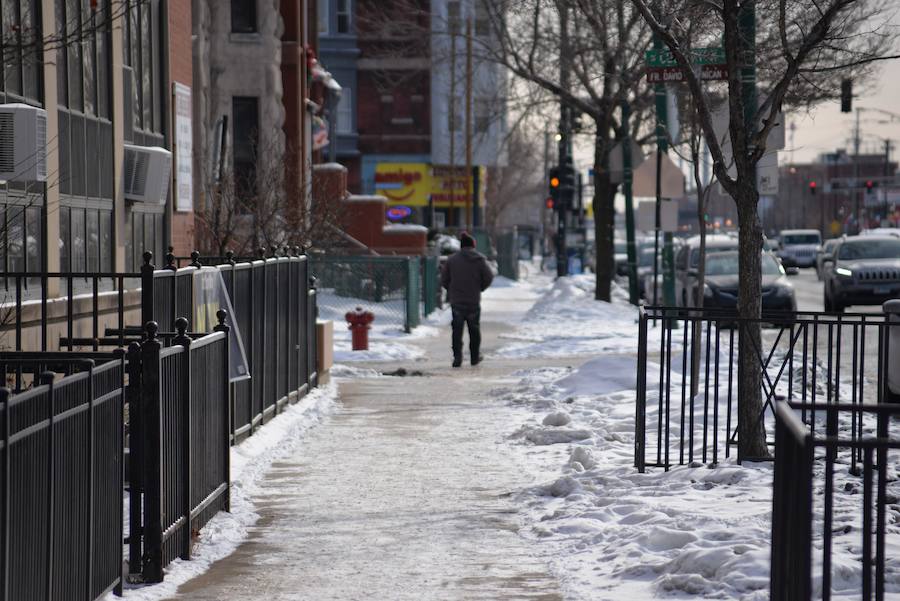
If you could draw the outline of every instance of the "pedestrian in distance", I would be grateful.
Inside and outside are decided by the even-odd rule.
[[[453,367],[460,367],[462,363],[463,333],[464,326],[468,327],[471,365],[475,366],[483,360],[480,352],[481,336],[480,329],[481,293],[491,285],[494,276],[487,262],[486,257],[477,251],[475,239],[464,231],[460,236],[461,249],[447,260],[441,275],[442,286],[447,289],[452,313],[452,337]]]

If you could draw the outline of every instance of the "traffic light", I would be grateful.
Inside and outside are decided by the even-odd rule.
[[[555,202],[553,198],[552,197],[548,197],[545,201],[545,205],[547,209],[552,210],[553,210],[555,206]]]
[[[841,112],[846,113],[852,112],[852,81],[849,79],[844,79],[841,83]]]
[[[560,171],[559,167],[551,167],[549,170],[548,185],[549,183],[549,197],[546,204],[547,208],[552,209],[559,204],[560,196],[560,188],[561,184]]]
[[[873,180],[868,180],[865,182],[865,186],[867,193],[869,193],[873,190],[874,186],[874,184]]]
[[[562,209],[571,209],[574,205],[575,198],[577,187],[577,175],[570,157],[564,164],[559,167],[559,178],[560,182],[559,189],[559,202]]]
[[[817,183],[814,181],[810,181],[809,184],[809,190],[811,195],[815,196],[817,188]]]

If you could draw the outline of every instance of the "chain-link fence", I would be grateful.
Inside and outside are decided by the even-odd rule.
[[[421,313],[420,306],[422,291],[420,267],[421,257],[348,256],[321,255],[312,258],[312,275],[317,278],[318,294],[318,304],[322,318],[342,322],[346,313],[360,307],[373,313],[377,324],[395,324],[408,331],[419,325]]]
[[[520,244],[517,229],[513,229],[500,233],[495,236],[497,266],[499,275],[503,276],[512,280],[519,280],[519,264]]]

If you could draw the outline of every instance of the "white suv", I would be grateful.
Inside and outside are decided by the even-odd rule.
[[[781,230],[779,237],[780,241],[778,255],[785,267],[811,267],[816,265],[816,252],[822,242],[822,236],[818,230],[807,229],[799,230]]]

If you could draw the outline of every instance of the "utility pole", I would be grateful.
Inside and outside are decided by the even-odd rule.
[[[890,155],[892,147],[891,139],[884,139],[884,165],[883,174],[887,177],[891,175],[890,170]],[[883,200],[883,205],[884,221],[887,222],[889,218],[889,209],[887,189],[882,189],[881,193]]]
[[[568,261],[566,240],[567,228],[567,217],[568,205],[572,198],[571,194],[563,193],[557,207],[557,277],[563,277],[568,275]],[[560,86],[562,90],[568,90],[570,83],[569,64],[570,58],[568,34],[568,6],[564,4],[560,8]],[[561,102],[560,109],[558,156],[558,162],[561,172],[568,167],[571,161],[569,150],[570,146],[570,108]]]
[[[626,231],[627,241],[627,259],[629,290],[629,299],[631,304],[637,305],[639,301],[637,278],[637,263],[635,237],[635,225],[632,188],[633,178],[630,130],[630,105],[627,99],[623,99],[621,107],[622,113],[621,117],[622,123],[621,133],[623,161],[623,182],[625,201]]]
[[[465,134],[466,169],[465,180],[466,190],[465,211],[466,215],[465,219],[467,229],[471,230],[472,226],[473,187],[472,182],[473,178],[472,139],[472,82],[473,76],[472,53],[472,18],[468,15],[466,23],[466,69]]]
[[[450,72],[449,129],[450,144],[449,153],[449,205],[447,225],[452,226],[457,224],[456,220],[454,202],[456,187],[456,171],[455,150],[456,132],[459,126],[457,118],[456,79],[456,29],[459,25],[458,20],[450,20],[449,25],[451,33]]]
[[[667,131],[668,109],[666,88],[664,84],[656,84],[654,88],[656,111],[656,139],[657,145],[656,178],[656,201],[654,241],[653,292],[653,305],[657,306],[659,301],[657,288],[659,245],[659,234],[661,227],[662,184],[661,180],[662,170],[662,158],[668,149]],[[663,250],[663,299],[666,306],[675,306],[674,257],[674,241],[672,232],[665,232]],[[653,39],[653,48],[658,49],[664,49],[664,44],[655,33]]]
[[[855,214],[857,225],[856,234],[860,233],[863,229],[861,211],[862,213],[862,196],[864,193],[860,188],[860,149],[861,143],[860,116],[861,110],[857,106],[856,113],[856,123],[854,133],[854,180]]]

